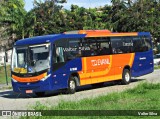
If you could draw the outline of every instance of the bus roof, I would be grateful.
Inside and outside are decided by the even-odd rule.
[[[49,42],[53,42],[58,39],[63,38],[77,38],[92,37],[107,37],[122,36],[141,36],[145,35],[146,36],[150,36],[150,33],[148,32],[126,32],[124,33],[112,32],[108,30],[81,30],[77,31],[72,31],[66,32],[62,34],[46,35],[42,36],[38,36],[30,38],[27,38],[19,40],[14,44],[17,45],[29,45],[40,44]]]
[[[28,38],[22,39],[17,41],[14,45],[18,46],[18,45],[22,46],[20,45],[28,45],[41,44],[46,43],[53,42],[58,39],[63,38],[82,38],[86,36],[86,34],[75,34],[77,35],[73,34],[66,34],[68,35],[64,34],[57,34],[53,35],[49,35],[39,36]]]

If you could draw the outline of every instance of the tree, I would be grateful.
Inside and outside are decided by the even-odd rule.
[[[1,22],[1,26],[8,26],[8,35],[11,34],[11,35],[16,34],[17,38],[24,38],[24,29],[23,25],[24,17],[26,13],[26,11],[24,9],[24,1],[22,0],[9,0],[6,2],[1,3],[1,7],[0,12],[1,17],[0,22]]]
[[[61,0],[62,1],[54,0],[55,1],[51,0],[47,0],[44,2],[39,1],[35,0],[34,3],[34,7],[32,11],[32,13],[33,11],[35,15],[34,30],[34,35],[42,35],[47,34],[60,33],[62,28],[66,24],[64,18],[65,20],[65,15],[62,10],[62,6],[58,5],[57,5],[54,3],[64,2],[64,0],[63,1]]]

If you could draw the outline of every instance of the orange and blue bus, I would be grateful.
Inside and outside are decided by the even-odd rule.
[[[25,93],[34,93],[39,96],[44,95],[46,91],[65,89],[69,94],[75,93],[77,87],[80,86],[92,84],[102,84],[109,81],[119,81],[123,84],[129,84],[131,80],[131,77],[136,77],[144,75],[153,72],[153,54],[151,36],[149,32],[139,32],[119,33],[111,32],[107,30],[78,30],[80,31],[67,32],[60,34],[40,36],[19,40],[14,44],[12,56],[11,72],[12,84],[14,92]]]

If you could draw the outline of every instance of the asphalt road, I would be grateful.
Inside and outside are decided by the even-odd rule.
[[[64,101],[77,101],[85,98],[89,98],[96,97],[102,95],[106,95],[113,92],[121,92],[127,89],[133,88],[138,84],[143,81],[145,81],[153,83],[160,83],[160,70],[156,70],[152,73],[144,76],[139,77],[135,79],[132,79],[132,82],[128,85],[120,85],[113,83],[115,82],[104,83],[106,84],[102,87],[98,88],[93,88],[93,87],[89,85],[87,86],[79,87],[76,93],[71,95],[65,94],[59,91],[48,92],[45,97],[43,97],[39,98],[34,95],[24,95],[15,93],[11,90],[1,90],[0,93],[0,110],[23,110],[30,109],[32,110],[36,103],[37,102],[39,102],[48,106],[50,106],[57,105],[59,102]]]

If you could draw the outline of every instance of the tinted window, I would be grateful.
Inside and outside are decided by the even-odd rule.
[[[81,51],[82,45],[81,41],[82,42],[80,38],[79,39],[77,38],[69,38],[67,39],[63,39],[56,41],[55,46],[57,48],[59,47],[61,50],[61,55],[63,52],[64,61],[68,61],[75,58],[80,57],[82,56]],[[62,60],[62,57],[61,58]]]
[[[98,37],[96,38],[85,38],[83,41],[83,47],[88,47],[86,51],[85,49],[83,52],[83,56],[87,57],[88,56],[94,56],[107,55],[111,54],[110,42],[109,38],[105,37]]]
[[[110,40],[110,39],[105,37],[103,38],[103,37],[97,40],[98,46],[98,55],[110,55],[111,53],[111,48],[110,43],[111,45]]]
[[[146,36],[142,37],[142,39],[143,39],[147,50],[151,49],[152,48],[151,41],[149,37],[144,37]]]
[[[81,50],[80,50],[82,45],[81,40],[82,39],[68,39],[69,43],[68,41],[68,47],[65,48],[64,51],[68,60],[73,59],[77,57],[81,57],[82,55]]]
[[[110,39],[109,37],[91,37],[87,38],[83,38],[85,39],[79,38],[62,39],[55,42],[55,49],[56,50],[56,48],[61,47],[63,49],[63,53],[64,61],[67,61],[78,57],[82,57],[97,56],[106,55],[110,55],[112,52],[111,46]],[[113,46],[115,46],[117,50],[120,54],[120,50],[118,50],[118,48],[122,49],[122,47],[123,43],[121,39],[121,41],[114,40],[117,41],[113,43]],[[56,52],[55,50],[53,55],[56,57]],[[116,37],[115,39],[117,39]]]
[[[149,50],[150,48],[151,50],[151,42],[149,38],[142,36],[144,37],[133,37],[133,52],[144,52]]]
[[[87,48],[87,50],[83,50],[82,53],[84,57],[91,56],[96,56],[98,54],[97,51],[98,49],[96,40],[98,39],[95,38],[87,38],[83,39],[83,44],[82,44],[84,48]]]
[[[132,37],[123,37],[122,40],[123,38],[122,42],[123,40],[123,46],[122,44],[123,48],[122,46],[122,52],[125,53],[131,53],[133,51],[132,48],[133,46]]]
[[[111,37],[112,47],[112,53],[115,54],[123,53],[123,42],[121,37]]]

